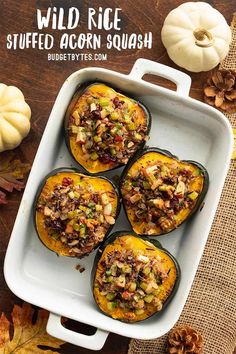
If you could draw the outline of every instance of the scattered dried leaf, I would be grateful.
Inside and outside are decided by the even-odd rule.
[[[11,324],[6,317],[3,312],[0,318],[0,354],[7,354],[14,353],[23,354],[28,353],[41,354],[45,353],[50,354],[60,354],[57,352],[48,349],[54,348],[59,349],[64,342],[60,340],[50,336],[46,331],[46,326],[49,314],[46,310],[37,310],[37,318],[35,324],[32,323],[32,319],[35,311],[30,304],[24,303],[22,307],[14,305],[12,313],[12,318],[14,329],[13,337],[11,340],[9,331]],[[46,350],[39,348],[39,346],[44,346],[49,348]]]
[[[24,188],[25,184],[21,181],[24,177],[26,173],[30,170],[30,165],[27,163],[23,163],[19,160],[14,160],[14,153],[12,152],[8,152],[6,153],[2,153],[0,156],[0,188],[1,188],[5,191],[9,192],[13,192],[14,189],[20,191]],[[0,191],[0,204],[6,204],[7,202],[6,195],[1,189]]]

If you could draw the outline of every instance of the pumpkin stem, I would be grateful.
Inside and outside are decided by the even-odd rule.
[[[212,46],[214,41],[212,34],[203,28],[198,28],[193,32],[195,39],[196,37],[195,43],[197,46],[205,48],[208,47]]]

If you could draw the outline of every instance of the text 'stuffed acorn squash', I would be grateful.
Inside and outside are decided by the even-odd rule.
[[[102,312],[111,317],[118,320],[131,323],[144,320],[162,310],[177,290],[180,278],[180,269],[176,260],[167,250],[163,249],[158,241],[144,237],[139,236],[129,231],[120,231],[111,235],[99,249],[96,256],[92,273],[91,282],[94,299]]]
[[[81,258],[91,252],[102,242],[113,226],[119,213],[120,207],[119,193],[111,181],[104,177],[89,176],[78,172],[72,169],[63,168],[52,171],[44,180],[35,201],[35,226],[39,237],[45,246],[59,255]]]
[[[67,110],[65,118],[65,134],[67,146],[70,152],[77,163],[90,173],[94,174],[110,170],[125,165],[128,161],[140,147],[143,147],[148,137],[151,123],[151,117],[146,107],[139,102],[124,95],[103,83],[97,83],[83,84],[75,94]]]
[[[181,161],[167,151],[156,148],[148,148],[137,153],[130,161],[126,167],[121,178],[121,183],[120,188],[126,213],[129,221],[133,229],[137,234],[144,235],[159,235],[168,233],[174,230],[186,220],[197,210],[203,200],[208,188],[209,180],[208,174],[205,168],[199,163],[192,161]]]

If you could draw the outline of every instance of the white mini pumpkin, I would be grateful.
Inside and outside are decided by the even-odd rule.
[[[31,110],[29,106],[25,101],[23,93],[17,87],[13,86],[8,86],[0,82],[0,152],[13,149],[19,145],[24,137],[26,137],[30,130],[30,126]]]
[[[169,13],[165,19],[161,34],[162,41],[167,50],[169,57],[178,65],[190,71],[195,72],[207,71],[210,70],[219,64],[219,62],[225,58],[229,50],[229,46],[231,39],[231,30],[222,14],[207,3],[203,2],[188,2],[181,5]]]

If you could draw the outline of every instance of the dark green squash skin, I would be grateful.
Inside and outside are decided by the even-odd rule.
[[[115,239],[121,236],[130,235],[142,239],[151,243],[158,249],[167,254],[172,260],[176,268],[176,281],[171,293],[163,304],[163,306],[161,310],[153,314],[144,320],[136,321],[136,323],[147,320],[151,317],[163,311],[170,302],[176,293],[178,289],[181,277],[181,270],[179,264],[173,255],[169,251],[162,247],[161,243],[157,240],[153,239],[146,235],[138,235],[134,232],[129,230],[130,231],[118,231],[111,234],[100,246],[96,254],[92,268],[90,281],[91,283],[91,288],[93,295],[95,303],[96,302],[93,291],[96,273],[97,266],[107,245],[113,243]],[[109,315],[101,310],[99,306],[97,306],[100,311],[107,316],[110,317]],[[125,320],[118,320],[122,322],[131,323]]]
[[[66,167],[62,167],[53,170],[46,175],[40,183],[40,184],[36,193],[36,194],[33,205],[33,213],[34,213],[33,217],[34,227],[40,241],[44,246],[52,252],[58,254],[56,255],[60,256],[60,254],[52,250],[45,245],[41,239],[39,233],[37,229],[36,220],[36,211],[38,199],[46,182],[48,178],[61,172],[72,172],[82,174],[90,178],[93,177],[97,177],[84,173],[83,173],[77,169],[72,167],[68,168]],[[116,221],[118,217],[120,212],[121,206],[121,198],[119,190],[116,186],[111,180],[104,176],[100,176],[98,177],[107,181],[111,184],[115,191],[117,196],[117,208],[115,218]],[[106,240],[114,225],[110,225],[105,236],[104,235],[104,240]],[[82,256],[84,257],[88,255],[99,247],[101,243],[98,243],[91,252],[86,253]],[[75,258],[77,257],[64,256],[63,257]]]
[[[133,164],[135,162],[145,154],[151,152],[156,152],[164,155],[178,160],[182,162],[188,163],[196,166],[202,173],[204,177],[204,182],[203,189],[199,198],[196,204],[186,219],[182,221],[182,223],[178,225],[175,229],[168,232],[157,235],[150,235],[149,237],[161,236],[166,235],[174,231],[190,218],[198,210],[202,203],[208,190],[209,184],[209,176],[207,171],[205,167],[201,164],[195,161],[189,160],[179,160],[177,156],[173,155],[172,153],[167,150],[162,149],[155,147],[146,147],[145,149],[137,151],[137,152],[128,162],[120,177],[119,189],[121,190],[122,185],[129,170]],[[132,226],[129,220],[127,212],[123,198],[122,193],[121,194],[122,200],[126,216],[128,220],[131,227],[132,229]]]
[[[64,122],[64,135],[67,148],[71,156],[77,165],[86,173],[95,176],[114,170],[123,166],[125,166],[125,164],[120,164],[108,170],[96,173],[93,173],[86,170],[75,158],[71,150],[70,145],[70,141],[68,129],[69,121],[69,117],[68,110],[70,106],[72,101],[74,101],[74,105],[75,105],[79,97],[91,86],[97,84],[104,84],[118,92],[126,96],[138,104],[144,111],[146,115],[147,119],[147,130],[146,134],[148,137],[151,127],[152,119],[151,114],[148,108],[142,103],[136,100],[129,95],[127,95],[122,91],[115,89],[113,86],[106,82],[100,81],[93,81],[95,82],[90,82],[84,83],[80,86],[74,94],[71,101],[70,102],[65,115]],[[145,147],[146,142],[145,141],[141,143],[140,143],[136,152],[137,152]],[[133,158],[132,156],[131,159]]]

